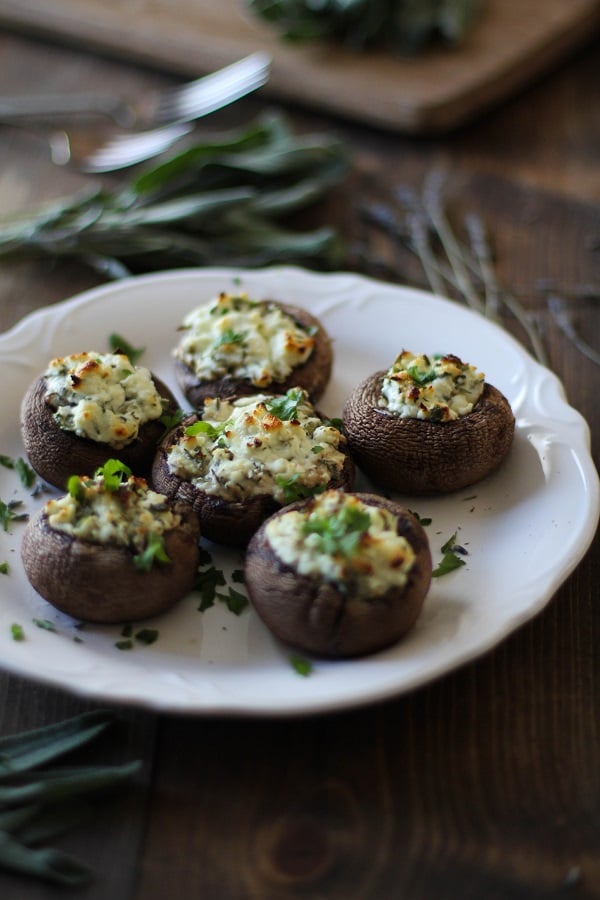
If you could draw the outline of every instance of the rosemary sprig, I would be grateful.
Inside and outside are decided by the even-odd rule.
[[[348,167],[346,152],[340,141],[323,134],[296,135],[282,115],[262,116],[247,126],[189,146],[142,169],[115,192],[97,188],[57,201],[44,208],[0,223],[0,258],[76,258],[111,278],[120,278],[131,273],[183,266],[222,265],[259,266],[281,261],[312,264],[326,268],[338,264],[341,250],[338,234],[328,226],[300,232],[294,225],[293,215],[319,199],[344,178]]]
[[[138,761],[114,766],[77,766],[43,769],[44,765],[87,744],[102,733],[112,721],[112,715],[104,710],[82,714],[62,722],[0,739],[0,869],[26,874],[61,886],[78,887],[86,885],[93,877],[89,868],[70,856],[54,849],[38,847],[40,843],[52,838],[82,819],[87,810],[86,798],[129,780],[141,767]]]

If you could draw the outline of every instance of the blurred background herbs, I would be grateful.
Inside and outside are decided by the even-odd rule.
[[[76,258],[111,279],[159,269],[193,266],[220,265],[255,267],[281,262],[332,268],[340,263],[342,252],[337,234],[326,225],[302,231],[292,221],[295,214],[314,204],[345,177],[350,162],[343,144],[334,137],[322,133],[296,135],[283,115],[274,113],[261,116],[246,126],[189,145],[142,168],[114,191],[99,186],[0,223],[0,258]]]
[[[341,43],[355,51],[363,51],[373,48],[381,48],[398,55],[409,55],[421,52],[435,40],[449,44],[458,43],[468,31],[481,5],[481,0],[248,0],[249,7],[254,13],[274,26],[284,40],[299,42],[328,40]]]

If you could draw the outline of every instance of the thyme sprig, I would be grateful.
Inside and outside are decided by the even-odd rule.
[[[427,174],[420,191],[400,186],[386,201],[361,206],[360,214],[364,223],[385,235],[400,249],[411,251],[418,260],[429,288],[438,295],[456,297],[464,302],[468,307],[494,321],[500,321],[504,310],[513,316],[522,328],[534,356],[545,366],[549,363],[539,328],[535,320],[515,295],[499,284],[494,267],[494,255],[484,222],[477,214],[470,212],[463,218],[464,236],[458,232],[447,211],[445,199],[445,173],[436,169]],[[366,253],[359,248],[359,256]]]

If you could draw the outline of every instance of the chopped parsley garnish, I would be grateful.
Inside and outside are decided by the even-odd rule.
[[[201,593],[201,598],[199,611],[204,611],[213,606],[217,596],[217,587],[226,585],[226,581],[222,571],[211,565],[207,570],[198,573],[197,579],[193,589]]]
[[[460,557],[468,554],[465,548],[456,543],[456,532],[442,545],[441,550],[443,554],[442,559],[438,565],[432,572],[432,577],[440,577],[465,565],[465,560]]]
[[[303,535],[314,534],[320,535],[317,545],[319,552],[333,556],[340,555],[348,558],[354,553],[364,533],[368,531],[371,521],[369,513],[353,505],[344,504],[339,511],[329,517],[325,517],[312,512],[302,526]]]
[[[0,454],[0,464],[6,468],[10,469],[14,469],[15,464],[13,458],[7,455]]]
[[[0,499],[0,523],[4,531],[8,533],[10,522],[23,521],[27,520],[28,516],[26,513],[17,513],[16,510],[22,506],[22,501],[10,501],[7,503]]]
[[[417,520],[423,527],[429,526],[432,521],[432,517],[423,517],[417,512],[413,510],[408,510]]]
[[[293,388],[287,391],[285,395],[268,400],[265,405],[268,412],[283,421],[290,421],[298,418],[298,408],[305,396],[304,392],[297,388]]]
[[[423,386],[428,384],[435,380],[436,376],[435,370],[432,368],[427,371],[423,372],[416,366],[410,366],[407,371],[412,380],[419,386]]]
[[[85,488],[83,482],[79,476],[75,475],[69,477],[67,484],[67,491],[72,498],[77,501],[82,501],[85,497]]]
[[[312,671],[312,663],[304,658],[297,655],[292,655],[290,658],[290,662],[295,672],[303,677],[306,677],[310,675]]]
[[[234,613],[236,615],[240,615],[248,605],[248,599],[246,595],[236,590],[229,586],[227,595],[219,592],[216,593],[216,599],[217,599],[225,603],[230,612]]]
[[[121,353],[127,356],[133,364],[141,357],[145,351],[145,347],[139,348],[135,348],[122,336],[116,333],[109,334],[108,342],[112,353]]]
[[[115,647],[120,650],[124,651],[133,649],[133,640],[129,639],[126,639],[115,642]]]
[[[325,490],[325,485],[308,486],[300,483],[300,473],[295,473],[288,478],[281,476],[276,476],[276,485],[282,489],[285,503],[291,503],[321,493]]]
[[[11,626],[11,631],[12,639],[16,641],[25,641],[25,634],[23,628],[20,624],[14,623]]]
[[[122,482],[127,478],[132,475],[132,471],[127,465],[116,459],[109,459],[100,467],[95,471],[95,477],[102,477],[104,489],[110,492],[114,492],[118,490]]]
[[[173,414],[163,414],[159,419],[160,423],[163,425],[165,430],[161,436],[161,439],[171,430],[181,424],[181,423],[187,414],[182,408],[178,408]]]
[[[246,337],[247,332],[237,332],[231,328],[226,328],[215,343],[214,345],[215,349],[224,346],[235,344],[242,344]]]
[[[32,467],[23,459],[19,457],[15,463],[15,467],[22,484],[25,488],[29,488],[33,486],[36,480],[36,473]]]
[[[159,631],[155,629],[148,628],[144,628],[135,633],[135,640],[140,643],[146,645],[150,645],[154,643],[158,640],[159,635]]]
[[[0,563],[0,574],[3,574],[8,575],[9,573],[9,565],[7,561]]]
[[[39,628],[46,631],[55,632],[57,631],[56,627],[54,623],[48,619],[33,618],[32,620],[35,625]]]
[[[193,437],[201,434],[205,434],[212,439],[216,439],[221,436],[227,425],[226,421],[217,426],[203,420],[200,420],[185,428],[184,435]]]
[[[154,562],[169,563],[170,559],[165,550],[163,536],[151,532],[148,534],[146,546],[141,553],[134,555],[133,560],[136,569],[145,572],[150,571]]]

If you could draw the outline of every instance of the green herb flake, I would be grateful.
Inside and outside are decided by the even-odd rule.
[[[85,496],[85,488],[84,483],[80,477],[75,475],[69,477],[67,484],[67,490],[69,495],[75,500],[80,502],[84,500]]]
[[[371,523],[371,518],[367,511],[351,505],[343,505],[339,511],[330,517],[321,516],[313,512],[303,524],[302,531],[305,535],[314,534],[319,536],[317,547],[320,552],[327,555],[349,557],[354,553],[363,535],[368,529]]]
[[[9,565],[7,561],[0,563],[0,574],[8,575],[9,573]]]
[[[308,486],[300,483],[300,473],[295,473],[287,478],[283,476],[276,476],[276,483],[278,487],[282,489],[285,504],[294,502],[298,500],[314,496],[325,491],[325,485]]]
[[[296,388],[291,388],[285,395],[268,400],[265,405],[268,412],[283,421],[290,421],[298,418],[298,408],[305,396],[303,390]]]
[[[35,625],[40,629],[56,633],[57,631],[56,627],[54,623],[48,619],[33,618],[32,620]]]
[[[111,333],[109,336],[108,341],[111,352],[116,353],[120,353],[126,355],[133,364],[142,356],[145,351],[145,347],[139,348],[134,348],[133,345],[122,336],[116,333]]]
[[[4,531],[8,533],[10,523],[13,522],[24,521],[28,519],[28,515],[25,513],[20,513],[16,512],[22,505],[22,501],[10,501],[7,503],[0,499],[0,523]]]
[[[125,464],[117,459],[109,459],[104,464],[96,470],[94,474],[96,478],[102,478],[104,489],[109,492],[116,492],[119,488],[123,481],[132,475],[132,470]]]
[[[25,633],[23,628],[20,624],[14,623],[11,626],[11,636],[14,641],[20,642],[25,640]]]
[[[201,593],[201,601],[198,609],[203,612],[213,606],[217,595],[217,588],[226,584],[225,576],[222,571],[211,565],[206,571],[199,572],[193,589]]]
[[[246,608],[249,602],[247,596],[239,591],[237,591],[230,586],[227,594],[217,593],[216,598],[225,603],[229,611],[239,616]]]
[[[133,561],[135,566],[138,571],[146,572],[150,571],[155,561],[164,564],[169,563],[170,559],[165,549],[163,536],[152,533],[148,533],[146,546],[142,552],[133,556]]]
[[[233,582],[238,583],[245,583],[244,572],[242,569],[234,569],[231,576]]]
[[[121,631],[121,636],[125,638],[129,638],[132,637],[133,633],[133,626],[129,623],[125,625],[124,625]]]
[[[230,328],[226,328],[215,343],[213,348],[217,349],[224,346],[242,344],[246,338],[248,332],[237,332]]]
[[[6,468],[11,469],[15,469],[15,462],[13,458],[7,455],[0,454],[0,464]]]
[[[415,517],[420,524],[424,527],[431,525],[432,521],[432,517],[422,517],[418,512],[409,509],[408,511]]]
[[[19,457],[15,464],[15,468],[19,476],[22,485],[26,488],[30,488],[35,484],[37,476],[34,470],[24,459]]]
[[[200,420],[185,428],[184,433],[187,436],[194,437],[203,434],[214,440],[220,437],[227,426],[227,423],[221,423],[220,425],[216,426],[204,420]]]
[[[164,426],[164,431],[161,436],[160,441],[169,432],[176,427],[180,425],[183,420],[187,415],[182,408],[178,408],[173,414],[163,414],[159,419],[160,423]]]
[[[441,551],[443,555],[442,559],[438,565],[432,572],[432,577],[440,577],[458,569],[466,564],[462,556],[467,555],[467,551],[460,545],[456,544],[456,532],[441,546]]]
[[[126,639],[115,642],[114,646],[121,651],[127,651],[133,649],[134,644],[132,639]]]
[[[159,635],[159,631],[155,629],[148,628],[144,628],[135,633],[135,640],[140,643],[146,645],[150,645],[154,643],[158,640]]]
[[[307,677],[312,673],[313,669],[312,663],[308,660],[298,655],[292,655],[290,658],[290,662],[295,672],[302,677]]]

